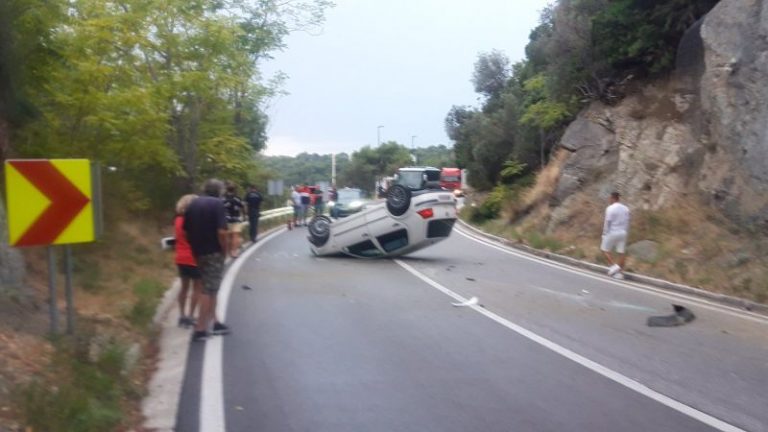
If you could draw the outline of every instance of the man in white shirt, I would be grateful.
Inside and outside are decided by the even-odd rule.
[[[299,191],[299,186],[295,186],[292,190],[291,195],[291,199],[293,207],[293,226],[297,226],[300,218],[301,206],[301,199]]]
[[[623,279],[622,270],[625,263],[625,250],[629,226],[630,214],[629,208],[620,202],[620,194],[617,192],[612,192],[609,199],[611,204],[606,209],[602,238],[601,249],[609,263],[611,265],[608,271],[608,275],[619,279]],[[615,251],[618,255],[618,259],[614,260],[612,253]]]

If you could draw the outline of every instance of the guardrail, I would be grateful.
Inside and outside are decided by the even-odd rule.
[[[268,222],[281,217],[293,215],[293,207],[282,207],[261,212],[259,220],[260,226],[262,222]],[[175,236],[161,237],[161,250],[172,250],[175,246]],[[249,222],[245,221],[243,224],[243,228],[242,232],[244,236],[248,232]]]

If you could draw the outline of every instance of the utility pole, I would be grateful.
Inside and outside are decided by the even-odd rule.
[[[384,126],[383,125],[379,125],[377,128],[377,145],[378,147],[381,143],[381,130]]]
[[[414,164],[418,164],[418,158],[415,151],[414,142],[417,137],[416,135],[412,135],[411,138],[411,149],[414,162]]]
[[[336,187],[336,155],[337,154],[333,153],[331,155],[332,159],[331,170],[331,183],[332,187]]]

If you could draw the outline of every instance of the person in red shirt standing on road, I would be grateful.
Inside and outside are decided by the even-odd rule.
[[[176,205],[176,216],[174,220],[175,234],[175,260],[181,282],[181,288],[178,297],[179,310],[180,314],[178,322],[178,326],[189,327],[195,323],[194,314],[202,288],[202,281],[200,272],[183,228],[184,219],[184,215],[189,205],[198,196],[193,194],[188,194],[180,198]],[[190,286],[192,286],[192,292],[190,300],[189,314],[185,314],[188,295]]]

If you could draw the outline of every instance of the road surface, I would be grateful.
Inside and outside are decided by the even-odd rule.
[[[225,318],[234,333],[191,346],[177,424],[178,431],[533,431],[768,431],[768,322],[762,318],[698,300],[677,297],[535,259],[457,229],[445,242],[398,260],[361,260],[349,258],[318,258],[310,255],[305,230],[300,228],[261,241],[235,264],[225,284],[231,286]],[[648,316],[669,314],[673,302],[691,307],[698,319],[678,328],[650,328],[644,324]],[[476,306],[457,307],[452,304],[477,296]]]

